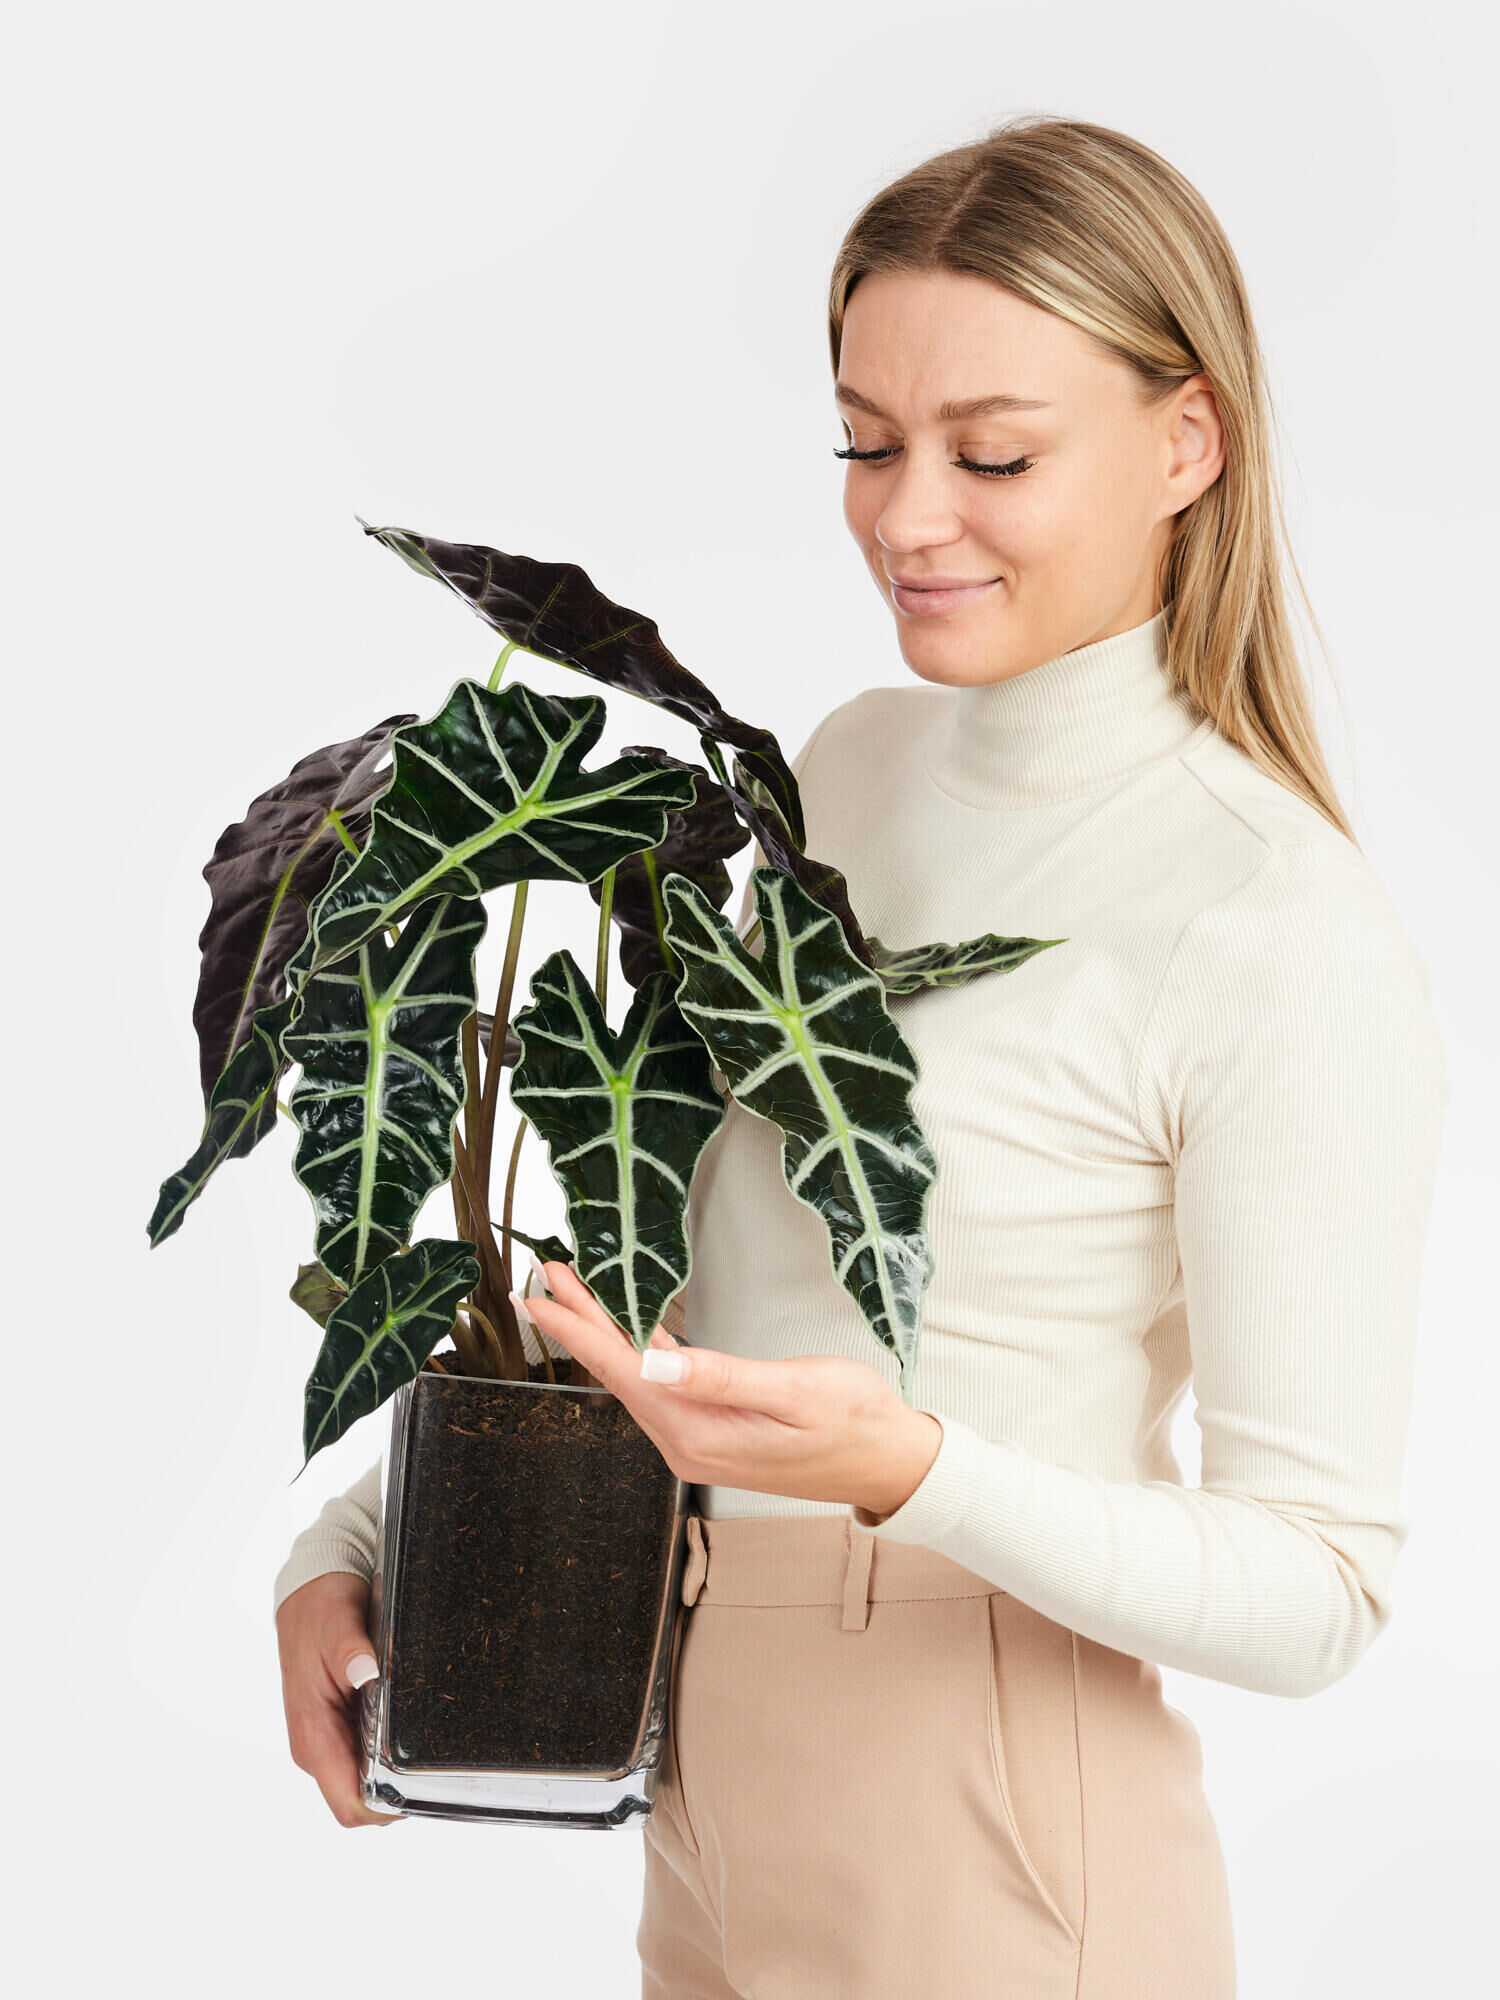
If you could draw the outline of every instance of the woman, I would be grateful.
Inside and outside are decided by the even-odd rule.
[[[1238,265],[1202,198],[1154,152],[1105,127],[1029,117],[926,162],[874,197],[850,228],[832,275],[830,331],[849,523],[918,686],[872,687],[828,713],[798,758],[811,850],[843,869],[864,927],[892,946],[996,932],[1067,939],[1011,975],[891,1001],[921,1069],[912,1101],[940,1163],[928,1217],[935,1252],[910,1406],[830,1267],[823,1224],[785,1188],[776,1129],[732,1103],[693,1184],[687,1348],[659,1328],[642,1359],[567,1266],[550,1263],[533,1321],[623,1399],[699,1497],[638,1940],[648,2000],[1023,1994],[1030,2000],[1227,2000],[1235,1988],[1230,1904],[1194,1726],[1161,1698],[1161,1664],[1276,1695],[1311,1695],[1349,1672],[1388,1620],[1419,1270],[1447,1083],[1423,967],[1332,794],[1288,626],[1262,364]],[[358,1804],[347,1690],[374,1672],[361,1622],[379,1504],[378,1465],[299,1539],[276,1585],[293,1750],[345,1824],[380,1822]],[[1168,1421],[1191,1378],[1203,1440],[1202,1485],[1183,1487]]]

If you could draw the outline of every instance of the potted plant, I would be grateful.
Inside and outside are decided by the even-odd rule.
[[[303,1462],[393,1398],[371,1634],[380,1675],[362,1691],[363,1790],[369,1804],[437,1816],[612,1827],[650,1813],[662,1738],[688,1492],[618,1399],[524,1332],[511,1301],[514,1243],[569,1262],[639,1350],[671,1315],[691,1269],[685,1214],[695,1168],[731,1094],[780,1128],[787,1185],[824,1220],[831,1268],[909,1384],[932,1253],[923,1218],[936,1164],[909,1100],[918,1069],[886,1000],[1017,966],[1057,941],[987,936],[894,951],[861,930],[840,871],[807,855],[799,786],[772,733],[734,717],[663,645],[654,622],[607,599],[579,567],[362,524],[367,534],[455,592],[507,641],[487,684],[462,678],[426,720],[402,713],[304,758],[223,834],[203,871],[211,890],[194,1014],[206,1115],[195,1152],[163,1185],[148,1230],[153,1247],[174,1233],[219,1166],[249,1153],[284,1113],[298,1129],[292,1169],[314,1205],[315,1251],[289,1293],[323,1330],[303,1399]],[[550,697],[505,674],[521,649],[684,718],[698,730],[704,766],[646,744],[586,769],[604,722],[601,696]],[[558,949],[532,972],[529,1005],[512,1011],[529,886],[533,880],[572,880],[599,904],[595,977]],[[569,1240],[522,1231],[513,1218],[518,1163],[526,1131],[537,1131],[565,1204]],[[480,1011],[474,966],[491,894],[511,891],[503,969],[492,1014]],[[750,875],[758,917],[742,939],[722,913],[732,887],[725,860],[754,836],[765,859]],[[413,1238],[423,1203],[445,1181],[452,1192],[455,1236]],[[503,1071],[517,1119],[498,1200],[491,1169]],[[607,1011],[612,932],[633,997],[617,1030]]]

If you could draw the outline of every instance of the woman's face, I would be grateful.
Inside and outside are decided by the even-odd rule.
[[[1153,408],[1141,405],[1133,370],[1100,349],[1077,327],[980,277],[946,272],[878,273],[860,280],[847,306],[834,401],[850,447],[888,455],[847,464],[844,515],[896,624],[905,663],[922,679],[950,685],[991,683],[1146,621],[1160,608],[1158,581],[1176,515],[1216,478],[1223,465],[1222,429],[1208,378],[1196,374]],[[1038,406],[945,414],[945,408],[1001,397]],[[1005,471],[973,471],[960,460]]]

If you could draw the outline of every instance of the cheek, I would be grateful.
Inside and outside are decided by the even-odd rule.
[[[846,525],[858,544],[867,549],[874,543],[878,506],[869,490],[869,483],[858,484],[851,480],[846,482],[843,497],[843,512]]]
[[[1062,534],[1070,531],[1065,508],[1059,505],[1057,494],[1035,483],[1026,485],[1024,474],[1013,483],[997,481],[997,488],[984,487],[965,509],[966,524],[973,541],[991,552],[999,567],[1013,570],[1034,569],[1045,564]]]

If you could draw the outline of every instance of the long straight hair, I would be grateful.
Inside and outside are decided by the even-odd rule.
[[[829,291],[829,340],[836,375],[846,303],[860,278],[870,273],[942,270],[982,277],[1077,326],[1135,371],[1142,401],[1154,404],[1200,371],[1212,385],[1223,425],[1226,457],[1220,476],[1177,516],[1159,583],[1171,675],[1224,736],[1358,845],[1325,764],[1288,612],[1283,563],[1289,566],[1314,633],[1324,642],[1289,544],[1271,440],[1271,409],[1263,359],[1242,274],[1220,224],[1198,191],[1157,153],[1119,131],[1088,122],[1025,114],[915,166],[870,199],[851,223],[835,259]]]

